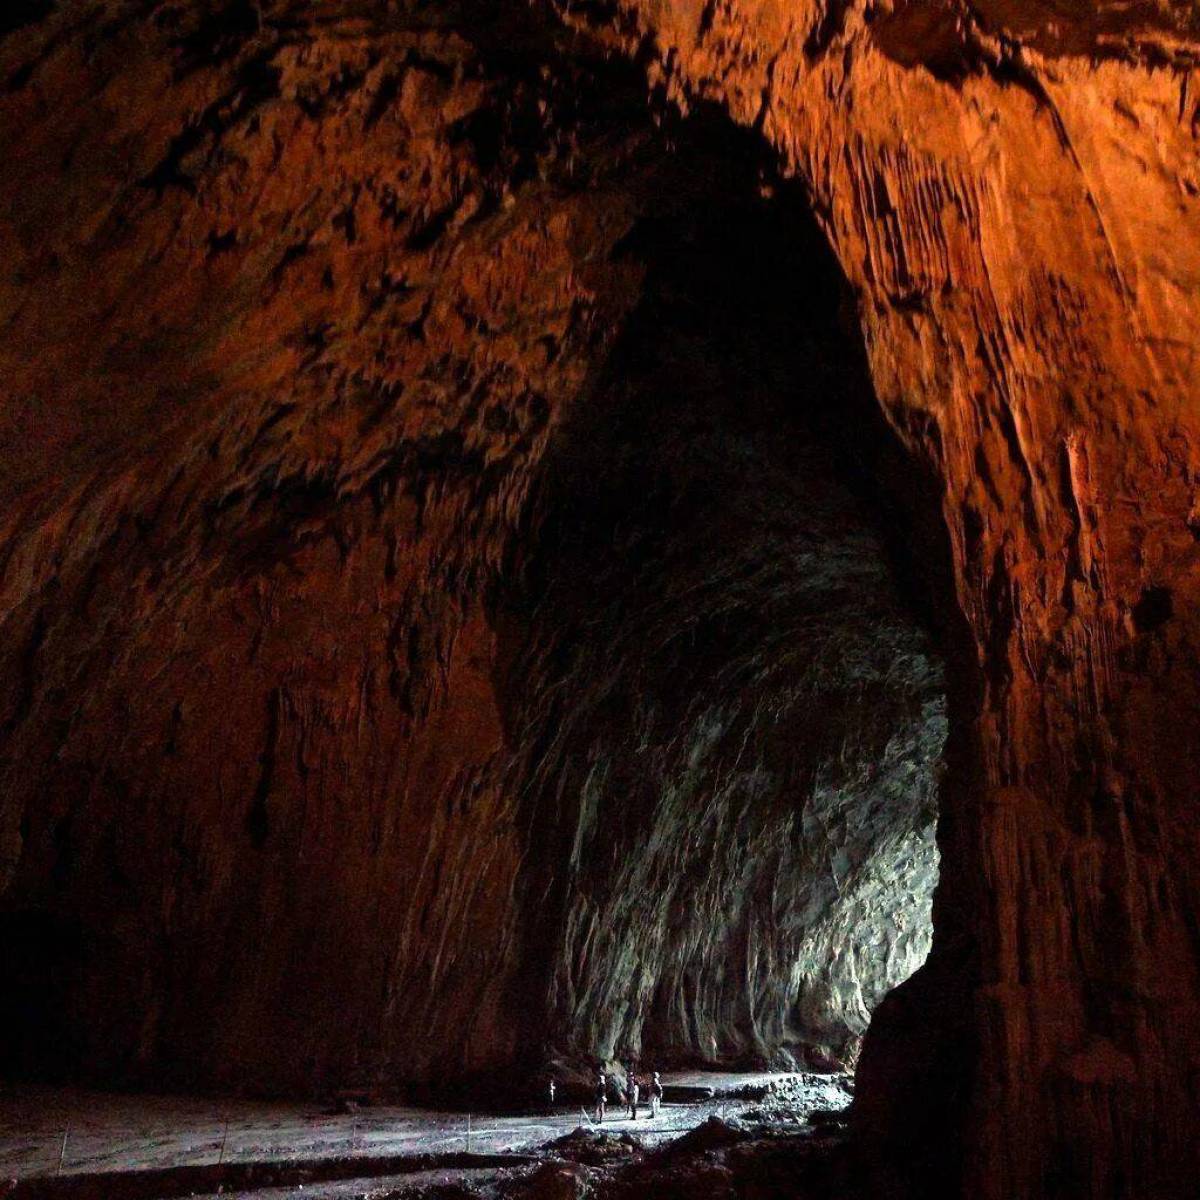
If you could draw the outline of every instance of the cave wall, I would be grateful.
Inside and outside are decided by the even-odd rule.
[[[453,28],[469,10],[473,32],[511,54],[515,9],[455,8],[409,25],[380,5],[205,5],[25,5],[3,26],[0,136],[6,169],[0,309],[3,404],[3,867],[10,929],[102,946],[103,984],[71,986],[63,1002],[114,1024],[95,1040],[222,1071],[253,1041],[264,1066],[413,1058],[447,1032],[456,1068],[501,1062],[514,1049],[499,982],[519,958],[511,888],[521,856],[519,791],[499,786],[507,718],[492,665],[517,655],[481,603],[565,399],[582,393],[638,288],[608,254],[635,220],[629,187],[563,187],[582,164],[613,161],[612,124],[598,149],[562,105],[582,84],[525,68],[502,86]],[[874,389],[898,434],[941,481],[966,649],[951,660],[951,755],[933,955],[867,1039],[861,1129],[915,1147],[961,1141],[968,1196],[1173,1196],[1196,1183],[1200,983],[1197,682],[1196,167],[1196,16],[1184,6],[631,0],[565,12],[580,45],[604,44],[648,69],[655,102],[716,104],[769,143],[806,190],[856,296]],[[403,955],[381,952],[377,929],[403,930]],[[431,839],[415,845],[392,813],[410,813]],[[486,866],[462,833],[487,823]],[[460,996],[412,1015],[420,996]]]
[[[686,252],[638,245],[638,233],[759,185],[755,154],[651,121],[639,71],[581,59],[578,39],[515,6],[449,8],[433,21],[386,6],[231,3],[98,3],[28,8],[0,40],[0,259],[0,489],[5,509],[0,540],[0,937],[18,978],[5,999],[5,1067],[174,1086],[302,1091],[348,1082],[437,1084],[496,1075],[550,1048],[571,1055],[645,1050],[672,1057],[770,1058],[782,1052],[848,1053],[877,997],[923,956],[933,863],[931,795],[942,726],[939,667],[889,581],[878,537],[793,408],[863,395],[862,357],[813,377],[799,396],[777,318],[768,379],[743,347],[739,378],[670,380],[661,363],[623,395],[610,361],[642,301],[650,260]],[[653,472],[668,453],[692,499],[683,543],[646,575],[613,538],[665,538],[655,499],[615,514],[591,493],[602,465],[627,485],[665,485]],[[655,592],[684,562],[699,594],[664,597],[652,629],[593,584]],[[822,247],[810,245],[813,313],[833,338],[839,278]],[[644,433],[634,462],[571,415],[595,409]],[[601,858],[650,834],[662,848],[621,874]],[[830,966],[826,951],[883,909],[881,931]],[[629,690],[594,727],[598,676]],[[885,893],[892,874],[921,893],[911,914]],[[715,336],[713,315],[673,348],[677,356]],[[652,642],[690,613],[693,644]],[[732,457],[719,422],[747,421]],[[592,503],[586,544],[569,514]],[[696,905],[699,871],[725,862]],[[693,661],[696,630],[708,624],[704,662]],[[853,671],[830,663],[840,648],[858,656]]]
[[[784,5],[766,0],[630,2],[590,28],[646,62],[657,87],[682,105],[716,102],[767,138],[805,186],[858,299],[876,391],[899,435],[942,479],[958,600],[970,636],[950,687],[964,701],[941,837],[943,868],[932,957],[868,1040],[861,1131],[898,1144],[943,1146],[963,1130],[960,1186],[967,1196],[1167,1196],[1193,1189],[1200,1175],[1195,1135],[1200,1083],[1200,831],[1194,819],[1200,748],[1198,449],[1195,335],[1200,262],[1195,9],[1185,5],[858,3]]]
[[[559,405],[576,392],[634,286],[604,255],[629,224],[628,201],[597,177],[558,187],[577,166],[570,140],[588,137],[582,89],[526,63],[489,74],[476,48],[454,33],[335,13],[259,26],[254,5],[77,5],[10,34],[2,44],[4,195],[4,612],[3,875],[10,928],[51,915],[68,949],[50,971],[63,1022],[14,1052],[32,1059],[54,1051],[99,1073],[220,1086],[307,1088],[360,1073],[415,1079],[507,1065],[522,1034],[504,991],[517,950],[513,884],[522,854],[511,796],[495,785],[506,738],[493,675],[498,643],[482,602]],[[619,117],[601,122],[612,162],[638,149]]]
[[[535,509],[543,513],[522,590],[530,633],[517,672],[523,680],[517,773],[525,782],[530,842],[558,842],[542,902],[559,939],[550,994],[565,1047],[643,1061],[829,1065],[853,1059],[874,1007],[928,954],[930,898],[938,870],[933,821],[946,718],[941,663],[900,595],[865,497],[847,484],[846,448],[821,435],[825,422],[873,405],[860,346],[842,330],[840,275],[796,196],[761,197],[754,173],[728,171],[699,207],[684,199],[673,212],[638,222],[623,245],[647,264],[642,294],[590,395],[554,433]],[[872,439],[860,429],[858,468]]]

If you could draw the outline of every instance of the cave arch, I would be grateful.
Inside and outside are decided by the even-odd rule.
[[[73,120],[81,159],[66,193],[27,171],[21,220],[70,245],[57,285],[89,301],[18,309],[32,354],[9,363],[28,389],[78,388],[44,443],[58,470],[34,485],[14,455],[5,494],[27,500],[11,536],[7,631],[5,910],[78,928],[79,955],[55,968],[56,1001],[78,1070],[104,1079],[295,1091],[360,1079],[428,1086],[495,1076],[531,1053],[624,1053],[641,1046],[672,1059],[852,1059],[870,1007],[924,955],[928,922],[892,932],[830,974],[831,944],[857,940],[833,921],[837,890],[893,835],[924,907],[932,881],[932,801],[943,719],[937,658],[907,609],[923,587],[893,571],[917,525],[878,497],[885,472],[906,470],[874,402],[849,295],[800,192],[722,112],[650,119],[640,71],[588,51],[528,14],[462,38],[346,14],[326,25],[144,19],[131,12],[95,58],[70,39],[46,44],[55,69],[80,71],[123,114],[132,63],[174,62],[163,103],[118,180],[87,190],[112,164],[84,105],[61,128],[32,120],[42,140],[21,162],[52,154]],[[657,765],[626,764],[619,792],[643,789],[649,829],[598,793],[620,838],[672,840],[653,794],[701,811],[688,832],[704,850],[620,880],[560,869],[585,831],[555,794],[592,795],[540,708],[598,619],[641,642],[609,699],[608,769],[629,756],[621,740],[657,742]],[[737,916],[690,925],[670,966],[619,963],[637,906],[615,917],[615,896],[663,892],[658,938],[691,914],[675,876],[704,882],[715,852],[733,856],[704,903],[737,896]],[[674,572],[704,603],[689,619],[684,590],[644,618],[592,610],[587,576],[612,569],[605,588],[653,601]],[[37,50],[58,19],[48,15],[4,43],[22,79],[5,103],[38,112]],[[345,165],[332,188],[311,163],[313,138]],[[82,345],[97,372],[45,372]],[[256,196],[241,181],[270,161],[276,188]],[[579,974],[577,947],[610,936],[610,948]],[[764,723],[738,697],[759,685],[774,715]],[[576,713],[580,761],[605,758]],[[33,410],[11,409],[9,437],[30,436]],[[143,328],[166,296],[167,331],[147,339]],[[814,883],[801,904],[786,885],[809,870]],[[85,262],[107,286],[74,288]],[[638,700],[639,657],[658,675]],[[705,800],[705,774],[737,780]],[[666,473],[650,446],[662,423]],[[72,225],[90,203],[111,215]],[[197,94],[219,97],[198,122]]]
[[[910,512],[885,504],[886,489],[913,474],[875,405],[849,293],[800,190],[780,182],[758,142],[712,111],[674,126],[669,167],[649,208],[611,253],[638,266],[641,297],[606,357],[554,432],[542,465],[506,615],[520,630],[511,718],[529,854],[530,944],[557,947],[534,991],[549,993],[554,1026],[546,1048],[564,1061],[649,1059],[675,1065],[831,1066],[854,1062],[871,1010],[927,956],[937,855],[934,828],[946,720],[941,656],[925,629],[931,571],[911,562],[918,508],[932,497],[908,486]],[[936,512],[924,508],[919,515],[936,532]]]
[[[0,404],[0,929],[67,931],[65,958],[27,977],[55,991],[80,1069],[120,1080],[301,1091],[356,1072],[391,1080],[502,1072],[532,1043],[511,1010],[528,957],[514,881],[525,863],[526,792],[508,789],[520,631],[493,619],[502,609],[541,459],[627,320],[642,283],[634,260],[613,252],[639,223],[675,129],[646,123],[647,102],[718,107],[774,149],[783,177],[799,181],[853,288],[875,395],[897,435],[931,474],[883,492],[919,496],[950,544],[913,557],[945,573],[927,593],[946,608],[951,723],[934,954],[887,1004],[865,1054],[860,1128],[895,1149],[921,1119],[964,1134],[947,1180],[973,1196],[1172,1196],[1200,1177],[1194,1126],[1200,994],[1194,782],[1200,761],[1196,656],[1196,311],[1200,190],[1193,182],[1195,24],[1176,13],[923,12],[812,5],[641,3],[547,9],[466,4],[429,23],[377,3],[82,3],[28,5],[0,32],[1,207]],[[930,1035],[921,1072],[889,1057]]]

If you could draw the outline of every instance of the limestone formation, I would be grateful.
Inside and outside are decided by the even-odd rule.
[[[940,866],[930,962],[882,1004],[864,1047],[853,1125],[881,1187],[982,1197],[1180,1197],[1200,1182],[1200,828],[1193,817],[1200,766],[1200,459],[1195,352],[1200,269],[1198,21],[1192,6],[865,0],[616,0],[610,4],[265,0],[31,0],[0,16],[0,928],[18,986],[7,991],[8,1064],[195,1084],[300,1090],[355,1076],[419,1082],[495,1075],[536,1053],[645,1053],[721,1059],[851,1053],[872,1005],[923,956],[921,906],[899,906],[895,883],[929,894],[935,798]]]
[[[1200,1065],[1200,840],[1194,814],[1200,743],[1197,643],[1197,280],[1200,269],[1196,12],[1192,6],[908,3],[634,2],[595,30],[641,56],[658,88],[683,105],[717,103],[776,147],[787,171],[801,177],[858,300],[876,393],[901,437],[942,478],[958,603],[970,631],[951,688],[953,782],[945,791],[933,958],[892,1035],[882,1021],[866,1081],[876,1135],[928,1146],[963,1118],[965,1190],[969,1196],[1176,1196],[1200,1179],[1195,1131]],[[931,1050],[928,1074],[913,1067],[914,1024]]]
[[[836,407],[873,408],[859,344],[840,319],[844,286],[799,196],[776,206],[759,194],[769,163],[726,119],[655,126],[639,71],[581,52],[569,30],[519,9],[433,27],[365,4],[336,11],[237,4],[66,7],[8,33],[3,49],[4,223],[4,551],[3,930],[17,974],[9,1058],[21,1067],[132,1082],[262,1090],[480,1084],[549,1053],[569,1064],[652,1051],[661,1062],[831,1062],[853,1055],[874,1006],[928,951],[936,777],[945,724],[940,665],[890,578],[886,547],[827,434]]]

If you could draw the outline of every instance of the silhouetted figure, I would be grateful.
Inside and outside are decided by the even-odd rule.
[[[602,1069],[598,1075],[595,1095],[597,1123],[602,1123],[604,1118],[607,1100],[607,1076]]]
[[[650,1089],[651,1119],[658,1117],[663,1094],[663,1088],[659,1072],[654,1072]]]
[[[548,1084],[548,1103],[551,1110],[554,1108],[556,1099],[556,1084],[554,1078],[551,1077]]]
[[[627,1091],[629,1102],[629,1115],[630,1119],[636,1121],[638,1116],[638,1112],[640,1089],[638,1080],[635,1074],[631,1070],[627,1076]]]

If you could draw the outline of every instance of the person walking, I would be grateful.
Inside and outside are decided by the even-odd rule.
[[[654,1119],[658,1117],[663,1094],[663,1087],[661,1081],[659,1072],[655,1071],[653,1074],[650,1090],[651,1118]]]
[[[606,1108],[607,1096],[607,1085],[608,1081],[605,1073],[602,1068],[598,1074],[595,1093],[596,1113],[596,1120],[598,1124],[603,1122]]]
[[[627,1093],[629,1101],[629,1119],[636,1121],[638,1116],[639,1096],[640,1091],[638,1078],[631,1069],[627,1075]]]

